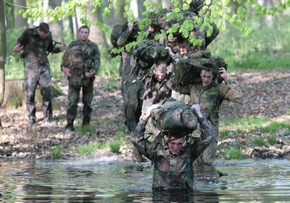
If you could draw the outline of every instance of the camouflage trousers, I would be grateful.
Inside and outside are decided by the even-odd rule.
[[[212,140],[210,144],[203,152],[196,161],[195,163],[198,165],[213,165],[213,161],[214,162],[216,158],[217,146],[217,138],[216,138],[212,139]]]
[[[32,63],[25,66],[24,75],[24,86],[26,93],[26,107],[28,114],[29,119],[35,119],[36,108],[35,103],[35,94],[37,86],[38,84],[42,97],[43,112],[44,118],[52,117],[52,113],[51,92],[51,80],[50,69],[49,64],[40,65],[36,63]]]
[[[87,78],[87,80],[85,85],[77,86],[73,84],[69,83],[68,97],[69,105],[68,103],[67,116],[67,125],[69,126],[73,126],[73,123],[77,114],[77,108],[80,97],[80,92],[82,89],[82,94],[83,112],[83,116],[82,125],[89,125],[91,116],[92,109],[91,105],[93,97],[94,90],[93,89],[93,79],[89,80]]]
[[[125,123],[129,131],[132,131],[136,126],[138,122],[141,115],[142,106],[144,90],[144,84],[142,81],[136,80],[135,82],[131,82],[127,81],[126,83],[122,82],[121,89],[122,94],[124,101],[124,103]]]

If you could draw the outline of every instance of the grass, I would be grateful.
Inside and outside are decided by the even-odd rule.
[[[226,160],[239,159],[243,159],[245,156],[240,148],[230,147],[229,147],[225,149],[225,153],[224,158]]]

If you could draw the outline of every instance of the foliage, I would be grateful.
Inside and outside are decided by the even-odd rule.
[[[290,124],[287,122],[288,123],[284,122],[274,122],[276,121],[273,122],[266,126],[261,127],[261,132],[264,133],[271,133],[276,132],[284,128],[287,129],[288,132],[290,132]]]
[[[109,142],[109,145],[111,152],[118,154],[120,153],[120,149],[123,144],[124,146],[125,140],[124,142],[124,138],[119,138],[119,140],[111,142],[110,144]]]
[[[258,20],[254,20],[247,22],[247,26],[250,31],[250,35],[242,35],[240,31],[236,27],[230,26],[213,41],[208,48],[212,53],[212,55],[224,57],[229,65],[229,71],[236,72],[250,70],[269,70],[276,68],[281,70],[288,66],[289,62],[290,42],[283,36],[287,36],[289,32],[289,28],[284,24],[289,21],[289,16],[284,16],[284,18],[275,17],[273,27],[268,27],[260,24]]]
[[[240,148],[233,147],[229,147],[225,149],[225,153],[224,158],[226,160],[239,159],[243,159],[245,156]]]
[[[269,136],[268,138],[267,136],[267,141],[269,144],[269,145],[273,146],[276,142],[276,137],[274,136]]]
[[[281,13],[290,6],[290,2],[286,1],[275,7],[270,8],[266,8],[262,6],[256,1],[249,0],[237,1],[238,6],[236,10],[234,10],[229,0],[222,1],[218,0],[213,0],[207,1],[200,12],[202,17],[194,17],[194,24],[196,24],[200,27],[201,31],[206,30],[208,35],[210,35],[212,31],[211,23],[215,21],[222,31],[225,29],[224,23],[225,21],[234,26],[238,27],[244,33],[249,34],[250,30],[244,25],[244,20],[265,15],[269,15],[273,16],[277,13]],[[22,14],[26,18],[35,18],[48,17],[50,21],[57,21],[66,17],[75,15],[75,8],[77,7],[81,8],[82,14],[81,23],[89,25],[93,24],[102,28],[104,32],[109,33],[110,28],[96,19],[94,22],[90,22],[87,18],[87,8],[91,6],[93,13],[96,13],[97,8],[102,8],[102,17],[108,17],[114,10],[113,1],[107,1],[106,4],[98,0],[93,1],[89,0],[80,1],[78,0],[70,0],[52,10],[50,9],[38,8],[34,7],[26,9],[18,9],[18,12]],[[188,0],[181,3],[179,1],[171,0],[172,8],[166,17],[168,21],[177,18],[182,19],[183,17],[180,13],[181,10],[188,10],[191,0]],[[195,37],[189,34],[193,27],[192,22],[184,20],[183,24],[174,24],[168,31],[169,35],[178,30],[182,33],[182,35],[189,38],[193,42],[195,41]],[[143,13],[143,17],[140,22],[141,28],[147,25],[151,22],[148,18],[150,14],[154,9],[157,14],[161,12],[161,5],[155,9],[153,5],[147,0],[143,2],[147,10]],[[134,22],[134,17],[133,12],[130,6],[131,1],[125,1],[125,6],[124,7],[125,11],[123,14],[126,19],[130,22]],[[122,5],[122,3],[117,1],[117,13],[119,10],[118,6]],[[145,35],[144,32],[140,34],[140,41]]]
[[[102,149],[106,147],[107,145],[107,143],[102,142],[98,142],[96,143],[88,144],[84,145],[80,145],[76,147],[76,148],[82,156],[83,155],[89,156],[93,155],[94,152],[98,149]]]
[[[263,137],[259,136],[257,137],[255,137],[253,141],[253,143],[257,146],[261,146],[259,147],[263,146],[266,146],[266,142]]]
[[[62,148],[61,146],[53,146],[52,149],[52,158],[55,159],[59,159],[61,157],[61,153],[63,149]]]

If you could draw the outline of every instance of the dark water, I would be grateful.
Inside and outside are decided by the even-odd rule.
[[[150,163],[137,164],[133,163],[123,163],[116,160],[109,160],[105,161],[95,160],[69,161],[14,161],[0,160],[0,202],[106,202],[110,203],[127,202],[205,202],[290,202],[290,160],[253,160],[231,161],[217,161],[217,169],[229,175],[217,178],[210,173],[196,173],[196,190],[191,193],[178,191],[172,192],[158,192],[152,193],[151,189],[152,177],[152,169]]]

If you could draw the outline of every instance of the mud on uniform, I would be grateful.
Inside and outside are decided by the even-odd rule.
[[[48,32],[47,37],[43,39],[38,35],[37,30],[38,27],[35,28],[30,28],[25,30],[22,34],[17,40],[17,43],[21,44],[24,47],[21,56],[24,62],[25,67],[24,74],[24,85],[26,93],[26,106],[29,120],[34,121],[36,119],[35,115],[36,111],[35,102],[35,91],[38,84],[39,86],[43,101],[43,113],[45,118],[52,118],[52,114],[51,91],[50,93],[51,85],[51,81],[50,66],[49,61],[47,56],[49,52],[54,53],[58,53],[62,51],[59,47],[55,47],[52,38],[51,32]]]
[[[80,95],[80,90],[82,89],[83,96],[82,100],[83,104],[83,118],[82,125],[89,125],[92,109],[91,104],[93,97],[93,89],[94,77],[90,78],[85,78],[85,72],[95,71],[97,73],[99,69],[100,65],[100,52],[97,44],[90,41],[86,43],[82,43],[79,39],[71,43],[67,48],[63,56],[61,66],[69,67],[72,76],[68,78],[69,83],[69,87],[68,98],[69,102],[67,112],[67,126],[72,126],[77,113],[77,107]]]

